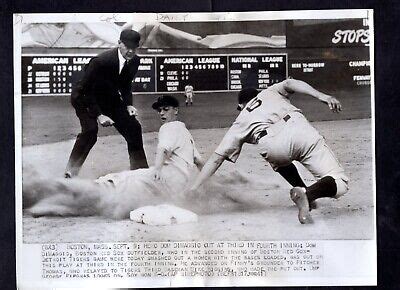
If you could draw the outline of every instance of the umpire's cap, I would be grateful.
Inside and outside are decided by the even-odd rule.
[[[175,97],[168,95],[163,95],[159,97],[158,98],[156,102],[152,104],[152,108],[155,110],[157,110],[161,107],[165,107],[170,106],[175,107],[179,107],[179,102]]]
[[[122,31],[120,35],[120,40],[129,48],[135,48],[139,47],[140,38],[140,34],[137,32],[133,30],[129,29],[126,29]]]
[[[258,95],[259,91],[257,89],[250,87],[246,88],[243,88],[238,94],[238,103],[240,104],[244,104],[246,103]]]

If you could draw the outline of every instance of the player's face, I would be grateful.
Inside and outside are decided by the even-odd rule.
[[[161,121],[162,124],[174,121],[177,119],[178,110],[179,109],[171,106],[163,106],[158,109],[158,111]]]
[[[125,59],[129,61],[130,60],[134,57],[136,52],[136,48],[129,48],[121,41],[119,41],[119,49],[121,53],[121,54]]]

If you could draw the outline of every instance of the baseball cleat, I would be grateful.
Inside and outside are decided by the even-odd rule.
[[[314,210],[318,208],[317,202],[314,200],[313,201],[309,201],[309,211]]]
[[[302,224],[308,224],[313,223],[312,219],[309,213],[310,209],[306,193],[305,188],[299,187],[295,187],[290,190],[290,194],[291,198],[298,208],[299,209],[298,216],[299,222]]]

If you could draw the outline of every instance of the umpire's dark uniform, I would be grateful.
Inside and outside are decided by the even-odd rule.
[[[93,58],[86,67],[83,78],[74,86],[71,96],[71,102],[80,121],[82,132],[78,135],[67,165],[65,177],[69,177],[77,175],[89,152],[96,142],[98,130],[97,117],[102,114],[108,116],[115,122],[114,125],[127,142],[131,169],[143,168],[147,168],[148,166],[143,146],[141,126],[135,116],[130,116],[127,110],[127,106],[132,104],[132,81],[138,69],[139,63],[139,57],[135,55],[130,61],[125,63],[120,74],[118,47],[104,52]],[[140,35],[134,31],[129,31],[129,36],[134,38],[138,36],[137,43],[139,43]]]

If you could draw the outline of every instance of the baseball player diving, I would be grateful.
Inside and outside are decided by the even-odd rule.
[[[294,187],[290,191],[291,198],[298,208],[298,221],[303,224],[312,223],[312,219],[310,215],[310,205],[315,207],[315,200],[325,197],[337,198],[347,193],[349,179],[333,153],[327,145],[322,135],[310,124],[301,111],[290,103],[289,97],[294,93],[300,93],[309,95],[327,104],[333,112],[341,112],[341,104],[335,97],[322,93],[303,81],[292,79],[287,79],[259,92],[253,88],[243,88],[238,95],[238,109],[240,113],[197,177],[190,190],[194,195],[201,184],[214,174],[224,161],[236,162],[239,156],[244,143],[257,144],[260,154],[272,167],[278,173]],[[305,185],[292,161],[299,161],[318,181],[310,186]]]
[[[76,178],[72,179],[41,180],[34,176],[30,178],[25,178],[23,191],[24,195],[24,208],[28,208],[28,212],[35,216],[53,215],[64,216],[75,216],[102,215],[115,218],[127,218],[132,210],[140,207],[165,203],[174,203],[174,198],[179,199],[178,193],[183,192],[188,184],[192,170],[196,165],[199,170],[203,167],[203,162],[199,153],[196,148],[193,138],[183,122],[178,121],[179,101],[171,96],[161,96],[151,107],[158,112],[162,125],[159,130],[157,151],[154,167],[145,168],[114,173],[103,176],[94,181]]]

